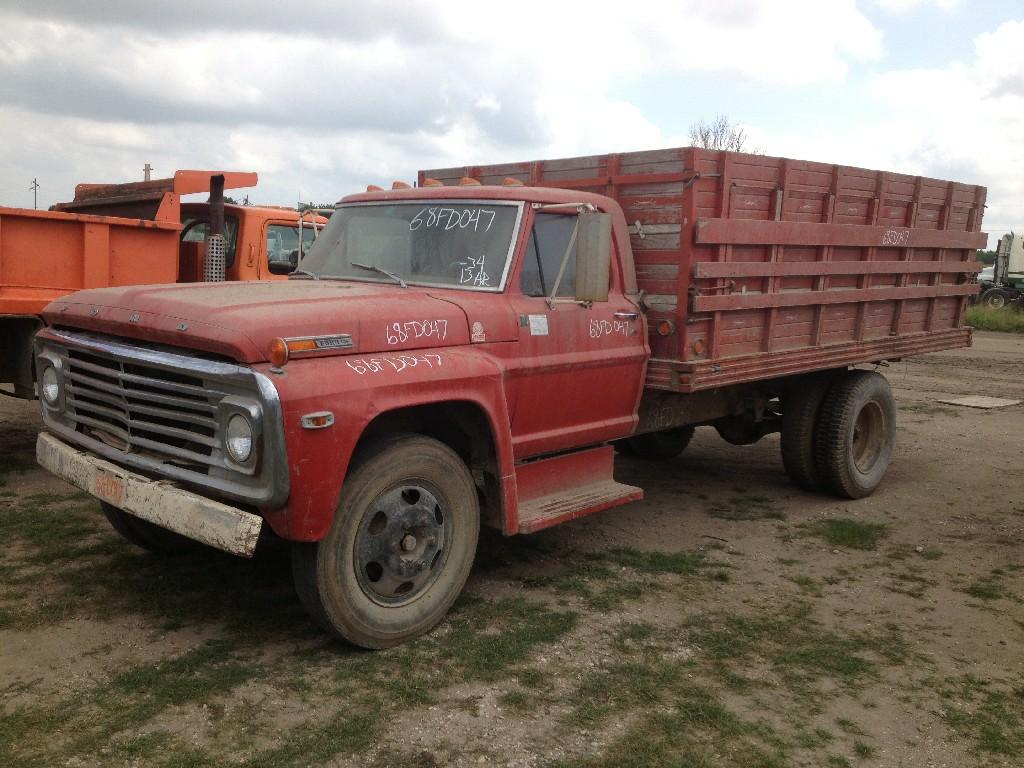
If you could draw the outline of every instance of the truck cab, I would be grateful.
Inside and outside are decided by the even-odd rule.
[[[283,280],[297,268],[300,255],[308,251],[327,219],[317,214],[301,216],[295,209],[273,206],[224,204],[224,233],[226,240],[226,280]],[[198,282],[202,277],[202,250],[210,231],[210,212],[208,203],[186,203],[181,206],[182,243],[178,282]]]
[[[391,645],[428,629],[447,610],[467,577],[481,520],[514,535],[642,497],[639,489],[613,481],[611,442],[634,432],[649,351],[644,317],[640,311],[624,218],[615,201],[597,195],[559,190],[471,185],[441,189],[384,191],[346,197],[290,279],[248,284],[163,285],[84,291],[51,304],[36,345],[45,428],[39,443],[40,463],[99,497],[116,528],[144,547],[174,551],[186,537],[251,556],[262,525],[293,543],[297,588],[311,614],[337,634],[370,648]],[[262,234],[286,224],[269,216],[260,224]],[[233,264],[250,266],[248,253],[235,246]],[[241,221],[233,241],[243,243]]]

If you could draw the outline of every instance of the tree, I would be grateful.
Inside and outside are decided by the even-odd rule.
[[[747,151],[757,154],[764,154],[764,150],[759,148],[747,148],[748,137],[744,128],[737,123],[731,122],[728,116],[719,114],[712,122],[701,121],[691,124],[689,131],[689,137],[692,145],[708,149],[741,152]]]

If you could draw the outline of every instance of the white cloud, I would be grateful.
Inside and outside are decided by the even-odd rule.
[[[658,74],[696,73],[780,86],[842,81],[853,64],[879,58],[882,37],[851,0],[797,0],[769,7],[753,0],[656,0],[625,12],[620,3],[569,4],[531,0],[503,10],[468,0],[318,6],[314,0],[299,20],[270,0],[210,6],[196,0],[141,5],[112,0],[94,13],[73,2],[53,1],[23,13],[9,6],[0,10],[5,35],[0,44],[0,163],[7,169],[0,181],[0,203],[22,203],[27,182],[40,175],[48,202],[68,197],[76,181],[136,175],[146,161],[169,172],[177,162],[190,167],[243,163],[283,182],[265,189],[290,201],[296,188],[334,184],[337,197],[355,180],[378,181],[377,174],[410,174],[422,166],[648,147],[667,141],[653,116],[625,100],[608,96],[613,87]]]
[[[949,11],[955,8],[960,4],[958,0],[872,0],[874,4],[880,7],[884,10],[896,13],[906,13],[924,6],[933,6],[945,11]]]
[[[863,112],[871,118],[835,132],[795,132],[769,136],[765,142],[779,153],[981,184],[988,187],[988,202],[983,226],[992,236],[1024,225],[1024,57],[1024,21],[1003,22],[995,31],[977,36],[973,61],[953,63],[943,68],[898,70],[879,74],[868,83],[862,97]]]

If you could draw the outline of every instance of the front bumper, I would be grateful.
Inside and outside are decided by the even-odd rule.
[[[253,556],[262,523],[260,516],[204,497],[181,488],[167,481],[154,481],[74,448],[44,431],[38,435],[36,452],[38,463],[49,471],[90,494],[144,520],[221,550],[246,557]]]

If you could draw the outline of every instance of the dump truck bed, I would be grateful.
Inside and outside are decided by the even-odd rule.
[[[967,298],[978,290],[972,278],[980,268],[974,254],[988,239],[981,231],[986,189],[975,185],[823,163],[687,147],[674,149],[422,171],[419,183],[430,177],[451,185],[466,175],[487,184],[502,184],[508,177],[533,186],[561,187],[603,194],[618,200],[629,224],[637,281],[649,310],[652,356],[647,375],[648,387],[686,392],[969,345],[971,330],[963,325]],[[673,331],[664,337],[655,331],[660,320],[670,320]]]
[[[0,315],[38,315],[47,304],[59,297],[83,288],[151,283],[175,282],[178,270],[178,238],[181,223],[98,215],[8,208],[0,207]]]

